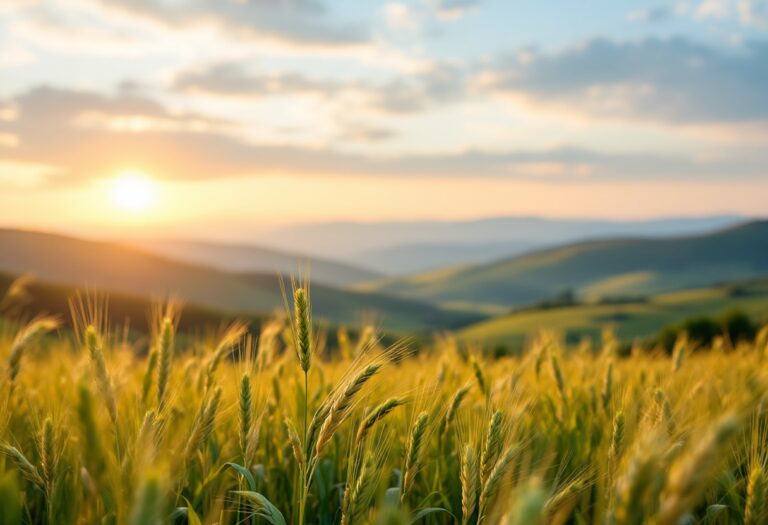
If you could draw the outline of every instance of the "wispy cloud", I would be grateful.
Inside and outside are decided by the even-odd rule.
[[[763,30],[768,30],[768,1],[764,0],[739,0],[738,5],[738,11],[742,22],[747,25]]]
[[[390,28],[398,30],[415,30],[419,28],[420,22],[417,15],[408,4],[397,2],[390,2],[383,7],[382,13],[387,24]]]
[[[168,2],[160,0],[98,0],[103,6],[122,10],[128,13],[153,19],[169,26],[213,24],[225,32],[246,38],[270,36],[297,44],[346,45],[363,43],[369,39],[369,30],[364,24],[357,22],[337,23],[329,15],[329,8],[319,0],[285,0],[281,1],[261,0],[245,2],[237,0],[218,0],[214,2],[195,0],[184,2]]]
[[[674,15],[674,9],[666,5],[659,5],[653,7],[636,10],[628,14],[628,19],[634,21],[652,23],[660,23],[668,20]]]
[[[768,67],[768,44],[761,42],[748,42],[742,49],[720,50],[677,38],[668,40],[650,39],[634,42],[619,42],[607,39],[596,39],[555,54],[536,54],[523,61],[513,57],[503,61],[496,72],[496,88],[518,92],[540,101],[563,104],[595,115],[657,120],[672,123],[753,121],[768,120]]]
[[[173,79],[173,89],[202,94],[253,99],[274,96],[305,95],[316,95],[332,100],[341,100],[347,95],[354,95],[370,108],[387,113],[400,114],[414,113],[462,100],[467,94],[467,77],[462,69],[444,64],[433,64],[419,72],[406,76],[399,76],[387,81],[377,82],[362,80],[339,80],[331,78],[313,78],[301,73],[276,73],[254,72],[243,62],[216,63],[202,68],[181,72]]]
[[[479,8],[480,4],[480,0],[434,0],[434,5],[439,16],[448,19],[458,19],[464,16],[471,11]]]
[[[6,102],[7,106],[17,108],[13,118],[0,123],[0,132],[19,137],[14,147],[0,147],[3,156],[12,162],[27,163],[45,161],[45,165],[58,169],[57,181],[70,181],[108,176],[127,165],[147,170],[159,177],[189,179],[215,179],[224,177],[283,173],[288,174],[389,176],[506,177],[571,180],[575,177],[599,179],[699,178],[716,177],[725,170],[733,177],[754,177],[764,175],[765,154],[697,161],[679,157],[649,154],[605,154],[577,148],[560,148],[538,151],[500,151],[466,150],[453,153],[383,156],[344,153],[329,147],[316,148],[297,146],[261,144],[244,141],[229,130],[227,122],[195,114],[171,112],[153,100],[129,94],[106,96],[99,93],[37,87]],[[138,121],[165,122],[164,126],[146,126],[140,129],[110,125],[114,118]],[[388,130],[349,126],[349,133],[362,134],[374,139],[387,137]]]
[[[631,8],[613,4],[608,8],[563,1],[553,4],[464,0],[389,0],[377,3],[340,0],[0,0],[0,64],[4,67],[0,93],[0,187],[6,187],[12,172],[30,182],[14,186],[25,188],[51,181],[82,187],[127,167],[145,170],[154,177],[214,185],[219,179],[256,181],[284,175],[350,181],[357,176],[380,185],[397,178],[405,187],[412,181],[479,178],[552,185],[576,181],[605,182],[681,181],[692,187],[698,182],[768,179],[768,2],[764,0],[697,0],[645,2]]]
[[[710,18],[715,18],[720,19],[728,17],[731,12],[731,0],[702,0],[696,8],[694,12],[696,17],[701,19]]]
[[[172,85],[174,89],[213,95],[253,98],[280,95],[303,94],[310,93],[314,94],[329,95],[344,88],[344,84],[334,80],[314,80],[301,73],[285,73],[271,74],[250,72],[244,64],[239,62],[226,62],[213,64],[207,67],[180,72],[174,79]]]

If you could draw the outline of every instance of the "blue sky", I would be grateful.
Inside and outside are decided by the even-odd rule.
[[[151,228],[184,233],[217,222],[245,235],[248,225],[345,219],[467,218],[519,214],[629,218],[717,213],[763,214],[768,174],[768,0],[703,0],[684,2],[421,0],[386,2],[334,0],[9,0],[0,5],[0,223],[73,229]],[[107,195],[117,179],[140,178],[153,193],[154,210],[110,210]],[[81,203],[89,199],[100,203],[89,211]]]

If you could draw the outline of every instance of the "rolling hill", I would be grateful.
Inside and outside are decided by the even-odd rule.
[[[261,272],[270,274],[297,275],[308,269],[313,282],[337,286],[344,286],[374,279],[381,276],[374,271],[332,260],[291,253],[245,244],[224,244],[209,242],[174,240],[153,241],[134,241],[129,245],[170,259],[233,272]]]
[[[503,258],[507,258],[529,252],[541,247],[540,243],[526,242],[507,242],[503,243],[472,243],[438,244],[425,243],[419,244],[402,244],[360,252],[353,257],[358,264],[364,264],[367,268],[371,268],[385,275],[419,273],[448,266],[486,263]]]
[[[576,344],[585,336],[599,342],[603,328],[612,327],[620,340],[629,343],[636,339],[644,339],[656,336],[663,327],[679,323],[688,318],[704,316],[716,316],[735,308],[747,313],[760,323],[768,322],[768,280],[749,282],[660,294],[641,301],[633,301],[620,304],[585,304],[553,308],[530,308],[480,322],[460,330],[457,334],[458,339],[482,345],[487,348],[500,347],[513,351],[519,351],[523,349],[527,340],[539,330],[544,329],[558,333],[570,344]]]
[[[57,316],[65,325],[72,326],[72,321],[69,301],[76,296],[78,289],[68,285],[52,284],[34,279],[24,284],[22,297],[10,301],[6,299],[6,293],[18,277],[0,271],[0,324],[6,317],[25,319],[41,314]],[[108,315],[111,325],[121,330],[126,327],[144,334],[151,332],[150,321],[153,302],[150,298],[115,292],[108,295]],[[183,314],[179,320],[178,328],[180,332],[199,333],[209,328],[218,327],[235,320],[247,322],[251,330],[257,332],[266,316],[257,314],[251,315],[202,307],[194,304],[186,303],[183,308]]]
[[[259,243],[280,249],[299,250],[303,253],[339,259],[376,270],[387,275],[399,275],[432,268],[490,262],[495,259],[507,258],[537,249],[592,239],[639,237],[667,237],[700,234],[745,222],[745,218],[732,215],[682,218],[672,217],[648,220],[628,221],[547,218],[523,216],[494,217],[475,220],[446,221],[434,220],[359,222],[331,222],[289,226],[259,233]]]
[[[510,307],[534,303],[569,290],[585,298],[645,295],[666,291],[698,287],[735,279],[743,279],[768,274],[768,221],[756,221],[705,235],[660,239],[602,240],[578,243],[541,251],[484,265],[456,268],[398,278],[392,278],[362,285],[360,289],[399,295],[410,298],[444,304],[448,303],[486,305]]]
[[[12,274],[30,274],[49,283],[157,298],[172,295],[191,303],[210,308],[247,314],[267,313],[284,305],[278,277],[272,274],[234,273],[171,260],[113,243],[90,241],[52,234],[14,230],[0,230],[0,271]],[[340,290],[324,285],[312,285],[313,309],[318,320],[354,325],[360,322],[361,315],[370,316],[389,331],[421,331],[458,326],[477,319],[475,315],[456,312],[446,312],[435,306],[379,294]]]

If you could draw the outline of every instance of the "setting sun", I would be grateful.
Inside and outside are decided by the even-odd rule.
[[[155,189],[153,181],[145,173],[138,171],[131,170],[120,172],[112,183],[111,192],[113,200],[121,209],[134,212],[144,211],[151,207],[155,199]]]

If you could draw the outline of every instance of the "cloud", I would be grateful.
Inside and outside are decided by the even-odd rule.
[[[32,63],[35,59],[34,53],[19,44],[12,43],[9,45],[3,45],[0,49],[0,66],[5,67],[13,67]]]
[[[768,1],[764,0],[740,0],[737,7],[742,24],[764,30],[768,30]]]
[[[385,5],[382,11],[385,21],[390,29],[403,30],[408,30],[412,31],[418,29],[420,24],[417,16],[410,7],[406,4],[398,2],[392,2]]]
[[[155,158],[162,160],[165,166],[173,165],[174,156],[182,157],[189,154],[184,143],[174,139],[185,138],[191,148],[197,140],[223,136],[236,125],[232,122],[195,113],[171,112],[158,102],[143,96],[124,91],[112,97],[94,92],[63,89],[44,86],[33,88],[0,104],[0,114],[7,116],[0,120],[0,134],[12,135],[15,139],[13,144],[0,144],[0,155],[9,161],[40,164],[57,167],[57,179],[73,179],[105,176],[126,163],[152,163]],[[152,137],[159,138],[162,143],[153,144]]]
[[[676,123],[734,122],[763,121],[768,119],[768,67],[768,43],[753,41],[734,51],[723,51],[679,39],[649,39],[637,42],[622,43],[604,39],[596,39],[556,54],[535,54],[522,61],[515,57],[504,59],[494,74],[492,83],[498,90],[521,94],[539,102],[560,104],[599,116],[645,119]]]
[[[696,18],[704,19],[709,18],[723,19],[730,15],[731,8],[729,0],[702,0],[696,8],[695,13]]]
[[[462,69],[444,64],[434,64],[406,77],[397,77],[389,81],[377,83],[369,81],[341,81],[326,79],[314,79],[300,73],[270,73],[252,72],[244,63],[224,62],[189,71],[182,71],[172,80],[172,88],[181,91],[221,96],[234,96],[248,98],[291,95],[317,95],[332,100],[340,101],[349,94],[355,96],[370,108],[388,114],[411,114],[462,101],[467,93],[467,75]]]
[[[6,187],[16,189],[33,189],[43,184],[50,178],[59,175],[60,169],[54,166],[30,162],[19,162],[0,160],[0,187]]]
[[[236,0],[191,0],[182,2],[159,0],[97,0],[105,7],[119,10],[160,22],[171,27],[213,24],[229,35],[243,37],[268,37],[300,45],[311,45],[334,46],[363,44],[369,41],[368,28],[360,23],[331,23],[328,7],[319,0],[252,0],[248,1]]]
[[[412,5],[402,2],[388,2],[381,10],[384,21],[388,28],[395,31],[424,32],[438,34],[440,30],[439,25],[444,22],[453,22],[462,19],[471,11],[478,7],[479,0],[422,0],[420,4]]]
[[[441,18],[450,20],[462,18],[469,12],[479,7],[480,1],[478,0],[435,0],[434,4],[435,10]]]
[[[673,13],[669,6],[661,5],[638,10],[632,12],[628,15],[628,19],[634,21],[650,23],[659,23],[667,21],[672,17]]]
[[[19,141],[12,147],[0,146],[0,154],[10,166],[44,166],[50,180],[64,183],[108,176],[127,166],[149,172],[157,177],[173,179],[211,179],[224,177],[293,174],[313,175],[514,177],[531,179],[566,180],[581,178],[616,180],[720,177],[724,174],[734,177],[765,177],[766,154],[728,157],[705,161],[651,154],[609,154],[580,149],[560,147],[543,151],[508,151],[496,152],[476,150],[415,155],[379,156],[342,152],[329,147],[312,147],[251,143],[240,138],[229,123],[195,114],[170,112],[160,104],[145,97],[122,93],[113,96],[48,87],[33,89],[2,103],[15,109],[14,118],[0,121],[0,132],[14,135]],[[150,126],[139,130],[109,126],[110,119],[121,116],[135,116],[176,124],[163,126]],[[354,122],[345,124],[347,133],[356,135],[358,140],[386,140],[390,131],[380,128],[369,128]],[[83,121],[83,115],[102,115],[102,120]],[[25,171],[19,170],[19,177],[25,177]],[[36,180],[42,177],[37,169]]]
[[[235,62],[215,63],[207,68],[181,72],[173,80],[172,87],[177,90],[203,93],[226,96],[261,97],[279,95],[312,93],[325,95],[329,95],[341,89],[342,85],[335,81],[320,81],[311,79],[299,73],[261,74],[255,74],[248,71],[242,64]]]
[[[391,129],[380,126],[372,125],[361,122],[343,122],[341,125],[341,130],[338,136],[341,139],[348,141],[371,143],[386,141],[395,137],[397,133]]]
[[[465,98],[467,91],[465,72],[459,68],[442,64],[435,64],[427,70],[409,77],[396,79],[381,86],[369,89],[371,103],[376,108],[391,113],[411,113],[424,111],[432,107],[460,101]]]
[[[42,86],[28,90],[4,106],[14,111],[12,120],[18,129],[22,142],[29,139],[31,133],[41,131],[39,128],[49,125],[53,133],[60,127],[88,128],[93,127],[110,127],[110,124],[121,119],[132,119],[163,124],[164,129],[192,130],[197,129],[225,128],[232,125],[232,122],[195,113],[177,113],[171,112],[158,102],[123,86],[118,95],[109,96],[94,92],[63,89]]]

